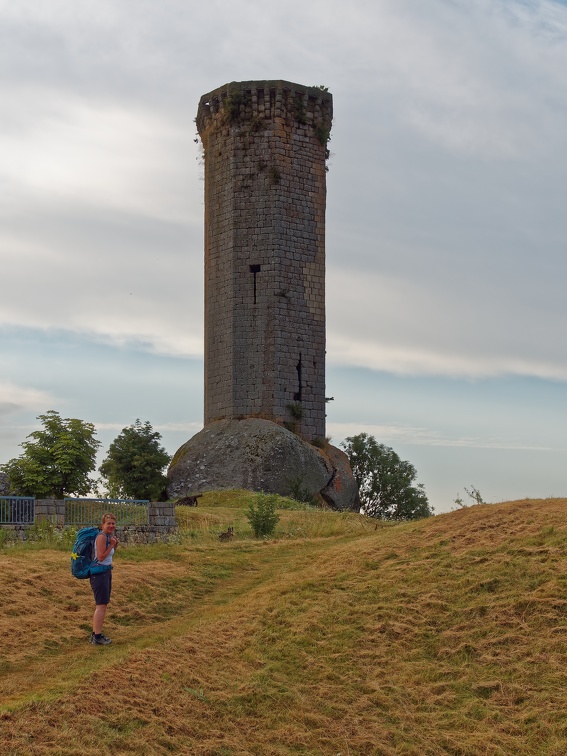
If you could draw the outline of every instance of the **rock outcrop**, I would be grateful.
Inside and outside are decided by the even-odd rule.
[[[0,496],[7,496],[10,492],[10,484],[8,476],[6,473],[0,473]]]
[[[174,456],[168,472],[168,497],[177,498],[217,489],[238,488],[290,496],[299,492],[316,498],[319,494],[334,509],[346,509],[357,508],[358,491],[346,455],[331,445],[322,450],[304,441],[293,433],[271,421],[255,418],[240,420],[223,420],[210,423],[181,447]]]
[[[334,472],[332,478],[320,493],[324,500],[334,509],[340,510],[353,509],[358,512],[361,506],[358,491],[358,487],[354,478],[348,457],[343,451],[329,444],[324,451]]]

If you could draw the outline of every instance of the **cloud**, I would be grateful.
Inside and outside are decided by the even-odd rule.
[[[50,204],[70,202],[71,208],[85,205],[99,211],[120,212],[184,224],[198,216],[199,187],[191,161],[199,156],[187,125],[135,103],[124,105],[114,101],[64,94],[35,87],[22,90],[13,86],[4,90],[2,109],[8,116],[1,121],[0,132],[4,153],[2,179],[13,186],[19,194],[46,199]],[[178,154],[185,154],[185,160],[179,161]]]
[[[565,172],[567,104],[562,94],[567,53],[562,42],[567,26],[566,7],[552,2],[467,2],[463,0],[398,3],[393,0],[272,4],[215,2],[198,7],[176,0],[161,3],[103,2],[89,8],[63,0],[52,0],[45,6],[25,0],[18,4],[0,2],[3,97],[0,104],[1,188],[6,199],[0,211],[0,243],[4,264],[0,324],[83,334],[114,345],[136,345],[150,352],[184,356],[202,354],[203,198],[193,120],[200,95],[231,79],[282,77],[330,86],[335,102],[327,229],[329,361],[407,374],[480,376],[513,373],[566,379],[567,360],[561,345],[566,324],[563,312],[564,244],[567,227],[561,200]],[[300,9],[303,22],[294,26],[289,22]]]
[[[363,433],[373,436],[381,443],[387,444],[408,444],[421,446],[503,450],[528,451],[566,451],[555,447],[529,444],[514,439],[460,436],[448,436],[429,428],[357,423],[328,423],[328,430],[332,435],[332,437],[340,440]]]
[[[26,216],[14,213],[3,219],[0,241],[3,251],[3,270],[5,286],[0,303],[0,325],[33,328],[49,331],[62,330],[115,344],[136,344],[153,352],[178,355],[198,355],[202,353],[203,313],[201,281],[202,275],[202,242],[200,229],[195,234],[184,225],[125,213],[107,213],[77,203],[52,201],[46,203],[28,202]],[[35,222],[30,226],[27,216],[31,213]]]
[[[548,152],[550,137],[562,138],[561,126],[556,117],[559,111],[565,118],[565,105],[557,97],[557,90],[561,90],[567,55],[564,45],[567,12],[552,2],[512,2],[485,0],[471,4],[461,0],[403,4],[390,0],[378,3],[364,23],[359,24],[356,39],[362,51],[354,59],[375,84],[370,109],[380,111],[379,100],[385,96],[392,120],[404,123],[417,133],[452,153],[478,157],[508,159]]]
[[[567,327],[560,276],[539,287],[534,286],[538,273],[513,285],[514,273],[503,272],[491,282],[483,282],[473,271],[468,282],[465,275],[452,281],[444,280],[443,273],[417,271],[413,278],[394,272],[367,271],[363,278],[351,269],[338,268],[329,272],[327,287],[328,315],[328,361],[332,364],[348,364],[401,374],[457,376],[471,378],[504,375],[522,375],[567,381],[567,356],[562,335]],[[484,258],[470,254],[472,265],[481,267]],[[460,258],[459,263],[465,272],[469,262]],[[563,269],[560,262],[556,271]]]
[[[189,434],[188,438],[203,428],[202,423],[195,422],[177,423],[172,421],[167,423],[160,423],[152,424],[153,430],[162,434],[168,432],[176,433],[180,432]],[[116,422],[110,423],[106,422],[98,423],[94,422],[97,430],[104,431],[112,430],[121,431],[125,428],[130,426],[131,422]]]
[[[30,411],[45,410],[45,408],[54,402],[54,397],[47,392],[37,389],[23,386],[19,386],[7,381],[0,381],[0,416],[4,417],[24,411]]]
[[[13,455],[39,411],[63,405],[73,416],[102,419],[101,433],[108,442],[137,416],[152,418],[171,451],[200,427],[202,394],[203,272],[203,175],[193,121],[200,96],[228,81],[277,78],[328,86],[334,97],[335,120],[332,133],[327,212],[328,376],[338,399],[328,416],[367,424],[328,424],[332,434],[352,435],[364,428],[389,444],[414,444],[402,453],[415,457],[430,487],[457,489],[465,479],[486,490],[475,459],[505,494],[561,490],[562,452],[537,455],[529,450],[562,447],[560,416],[567,373],[565,296],[567,220],[563,198],[567,167],[566,4],[547,0],[368,0],[267,3],[260,0],[215,0],[198,4],[181,0],[17,1],[0,0],[0,193],[0,252],[2,259],[0,322],[7,340],[0,373],[14,391],[0,390],[2,456]],[[541,376],[544,380],[517,379],[477,380],[480,376]],[[29,364],[41,363],[28,390]]]

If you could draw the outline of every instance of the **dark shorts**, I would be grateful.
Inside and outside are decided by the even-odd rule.
[[[108,570],[108,571],[94,575],[90,577],[90,583],[94,596],[96,605],[105,605],[109,603],[110,599],[112,583],[112,570]]]

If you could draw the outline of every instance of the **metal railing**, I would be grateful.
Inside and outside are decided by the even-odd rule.
[[[78,498],[65,498],[65,525],[93,525],[100,524],[104,513],[111,512],[116,516],[117,525],[147,525],[149,521],[149,500],[130,500],[108,499]]]
[[[35,497],[5,496],[0,496],[0,524],[5,525],[16,525],[33,524],[35,517]]]

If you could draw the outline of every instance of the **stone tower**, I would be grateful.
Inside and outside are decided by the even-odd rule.
[[[306,87],[283,81],[257,81],[226,84],[201,98],[196,124],[204,149],[205,183],[205,426],[219,419],[263,418],[286,425],[308,440],[325,437],[325,225],[327,144],[332,122],[332,96],[321,88]]]

